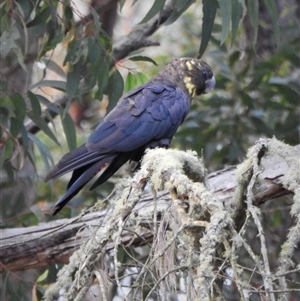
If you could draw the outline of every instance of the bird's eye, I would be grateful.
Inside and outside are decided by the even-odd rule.
[[[209,79],[208,78],[208,74],[207,71],[202,71],[202,74],[205,80]]]

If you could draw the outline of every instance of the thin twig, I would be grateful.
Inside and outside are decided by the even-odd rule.
[[[263,266],[260,270],[261,275],[263,276],[263,280],[265,288],[266,288],[267,300],[276,301],[275,296],[272,292],[274,290],[272,280],[272,276],[269,264],[269,261],[267,252],[266,241],[264,233],[261,222],[259,217],[260,213],[260,209],[253,205],[254,198],[253,189],[256,182],[258,176],[261,172],[259,167],[260,165],[260,160],[263,155],[267,149],[267,140],[261,139],[256,142],[255,151],[253,155],[252,160],[253,173],[251,179],[247,188],[247,200],[246,198],[247,207],[253,218],[258,230],[261,246],[261,251],[263,262]]]

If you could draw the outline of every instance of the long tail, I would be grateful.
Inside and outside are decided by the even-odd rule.
[[[66,193],[59,199],[55,205],[53,215],[57,214],[78,192],[82,189],[85,184],[89,181],[101,170],[111,163],[116,155],[112,155],[107,157],[103,158],[97,162],[86,165],[74,170],[73,174],[67,187]],[[113,171],[116,172],[117,168]]]
[[[90,190],[91,190],[105,182],[108,179],[123,165],[130,159],[131,159],[132,155],[131,153],[121,153],[117,155],[107,167],[97,180],[96,180],[90,188]]]
[[[45,179],[46,182],[50,180],[50,179],[54,179],[64,174],[76,169],[87,166],[88,164],[93,163],[100,160],[102,158],[109,156],[109,154],[102,154],[96,151],[90,151],[87,149],[85,144],[84,144],[78,148],[73,150],[62,157],[58,164],[54,166],[48,174]]]
[[[131,152],[123,153],[105,153],[97,151],[92,151],[88,150],[85,144],[65,155],[59,162],[49,173],[46,177],[45,181],[56,178],[68,172],[73,171],[72,176],[68,184],[66,193],[59,199],[55,205],[53,215],[57,214],[83,187],[88,182],[99,172],[104,171],[94,183],[91,188],[92,189],[103,183],[109,178],[124,164],[133,157]]]

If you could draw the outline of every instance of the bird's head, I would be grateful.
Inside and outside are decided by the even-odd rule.
[[[184,83],[186,88],[191,96],[193,97],[201,94],[205,94],[210,92],[214,89],[216,81],[210,66],[206,63],[197,59],[189,58],[180,58],[176,64],[179,64],[179,69],[181,73],[181,77]]]
[[[163,69],[160,73],[163,77],[168,79],[169,82],[185,89],[191,97],[211,92],[214,89],[216,81],[210,66],[206,63],[197,59],[191,58],[178,58],[175,59]]]

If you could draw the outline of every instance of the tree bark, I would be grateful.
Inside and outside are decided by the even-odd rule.
[[[26,228],[5,229],[1,231],[1,249],[0,256],[1,270],[6,269],[12,271],[23,270],[40,267],[52,264],[65,263],[75,250],[90,237],[95,227],[99,227],[108,210],[107,209],[97,212],[91,212],[72,219],[63,219]],[[262,158],[261,162],[262,172],[254,189],[254,205],[258,205],[271,199],[291,193],[284,189],[282,183],[284,176],[288,171],[289,167],[285,159],[277,155],[269,155]],[[225,169],[210,173],[207,177],[207,185],[210,190],[217,199],[224,204],[225,208],[229,210],[234,206],[237,201],[233,197],[237,184],[236,166],[232,166]],[[138,203],[135,209],[138,210],[142,208],[151,214],[155,211],[150,209],[155,207],[157,215],[166,210],[171,205],[172,201],[169,193],[162,192],[156,197],[157,202],[156,206],[152,195],[144,195]],[[145,244],[152,241],[152,233],[145,226],[142,236],[137,236],[130,230],[122,234],[122,244],[131,244],[138,245]],[[107,250],[111,250],[115,244],[111,241],[107,246]],[[145,217],[145,223],[151,223],[152,216]],[[300,147],[296,146],[299,152]]]

